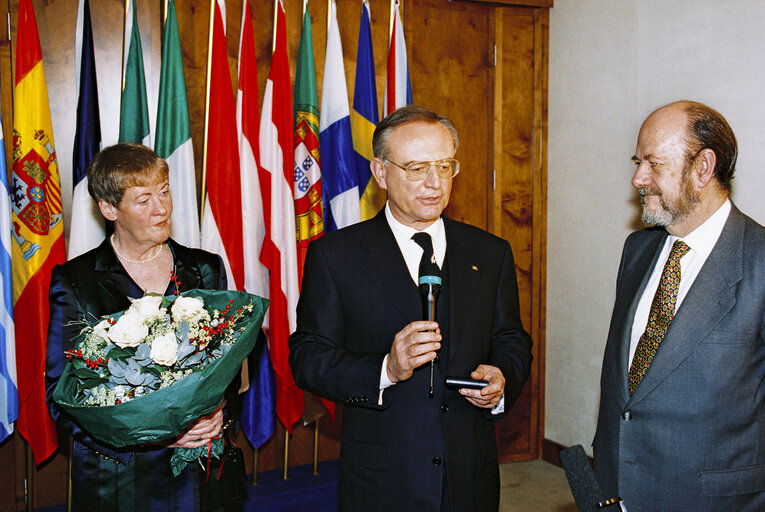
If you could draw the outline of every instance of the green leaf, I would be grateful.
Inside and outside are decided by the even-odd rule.
[[[101,378],[100,374],[96,371],[88,368],[77,368],[72,372],[75,376],[82,380],[89,379]]]
[[[77,393],[80,393],[87,389],[95,388],[101,384],[109,383],[109,378],[94,378],[90,379],[84,379],[77,383]]]
[[[177,476],[181,473],[188,463],[198,459],[206,458],[208,454],[208,446],[204,445],[197,448],[175,448],[171,457],[170,465],[174,476]],[[219,458],[223,452],[225,447],[225,443],[223,438],[212,440],[211,451],[211,457]]]
[[[131,357],[135,354],[135,348],[126,348],[114,347],[108,352],[108,356],[110,359],[121,360],[127,359]]]
[[[158,378],[161,378],[161,372],[155,367],[142,367],[142,373],[149,373]]]

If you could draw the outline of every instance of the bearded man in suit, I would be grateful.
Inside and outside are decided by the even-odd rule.
[[[531,361],[531,340],[520,322],[517,281],[510,244],[484,231],[442,216],[459,164],[454,158],[458,144],[458,135],[450,120],[423,107],[409,106],[396,110],[379,124],[373,136],[374,154],[370,169],[380,188],[387,191],[387,205],[375,218],[329,234],[309,245],[297,315],[297,329],[290,339],[290,364],[298,385],[315,394],[347,405],[340,459],[340,509],[347,511],[497,511],[500,498],[497,450],[493,424],[516,399],[528,375]],[[423,307],[417,283],[422,258],[438,265],[442,281],[435,321],[423,321]],[[483,389],[450,389],[445,386],[446,375],[489,381]],[[426,249],[412,239],[418,232],[430,235]],[[429,392],[431,361],[434,365],[433,396]]]
[[[616,298],[602,368],[600,409],[594,444],[595,471],[606,495],[621,496],[629,512],[681,511],[710,512],[727,511],[752,512],[765,510],[765,229],[738,210],[728,198],[737,156],[736,138],[726,120],[716,111],[698,103],[683,100],[658,109],[647,118],[640,129],[634,160],[637,169],[631,183],[639,190],[643,207],[643,221],[652,228],[630,234],[625,244],[617,280]]]

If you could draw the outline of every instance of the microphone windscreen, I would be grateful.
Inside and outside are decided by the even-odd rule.
[[[438,266],[434,263],[429,262],[420,265],[419,270],[419,275],[421,279],[424,276],[431,276],[440,277],[440,270]],[[440,285],[440,279],[439,282]]]
[[[603,501],[603,494],[598,483],[582,446],[576,445],[565,449],[560,452],[560,456],[564,467],[565,473],[579,512],[599,512],[598,503]]]

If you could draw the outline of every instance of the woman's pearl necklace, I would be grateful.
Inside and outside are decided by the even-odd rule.
[[[121,254],[117,249],[114,242],[114,234],[112,234],[110,238],[110,242],[113,249],[116,255],[121,259],[126,262],[136,264],[142,264],[150,262],[157,258],[161,253],[165,244],[161,244],[155,254],[149,258],[144,260],[136,260],[130,259]]]

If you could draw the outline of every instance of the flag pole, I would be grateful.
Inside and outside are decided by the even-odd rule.
[[[390,49],[390,46],[393,35],[394,14],[394,10],[399,2],[396,0],[391,0],[390,5],[389,28],[389,34],[388,49]]]
[[[12,43],[11,30],[11,21],[10,19],[11,15],[11,11],[10,0],[7,0],[6,24],[7,32],[7,39],[9,43]]]
[[[318,475],[318,459],[319,437],[319,422],[320,418],[317,418],[314,422],[314,435],[313,458],[313,475]]]
[[[283,480],[288,480],[288,468],[289,446],[289,433],[285,425],[285,428],[284,456],[283,475]]]
[[[200,222],[204,214],[206,186],[207,154],[207,147],[209,124],[209,114],[211,78],[212,52],[215,4],[216,0],[210,0],[210,16],[209,29],[206,79],[206,85],[205,104],[203,146],[203,153],[201,187]]]
[[[128,3],[132,0],[125,0],[124,9],[123,32],[123,45],[122,52],[121,75],[120,105],[120,111],[121,113],[122,99],[122,93],[124,92],[125,82],[125,74],[126,54],[127,50],[125,42],[125,37],[126,35],[125,30],[127,23],[127,19],[129,6]]]
[[[34,474],[33,455],[30,443],[26,443],[26,490],[25,488],[26,496],[26,508],[27,512],[33,512],[34,508],[33,504],[34,492]]]
[[[273,25],[272,48],[272,57],[275,50],[276,42],[277,22],[278,2],[281,0],[274,0],[274,4]]]
[[[333,0],[327,0],[327,37],[329,37],[329,31],[331,27],[331,12],[332,4]]]
[[[162,24],[163,29],[167,18],[168,5],[169,1],[169,0],[164,0],[163,5],[164,7],[163,9]]]
[[[13,42],[11,30],[11,9],[10,0],[7,0],[7,13],[6,17],[8,41],[9,45],[9,52],[13,47]],[[10,103],[11,109],[11,129],[13,126],[12,122],[13,118],[14,101],[15,91],[13,73],[12,68],[10,74],[11,85],[10,89],[11,93],[11,99]],[[6,169],[12,169],[12,165],[8,165],[8,155],[12,156],[12,152],[5,151]],[[3,133],[4,145],[6,140],[5,134]],[[3,125],[3,130],[6,128]],[[12,158],[10,163],[12,164]]]
[[[255,448],[253,454],[253,463],[252,484],[253,486],[258,484],[258,468],[259,448]]]

